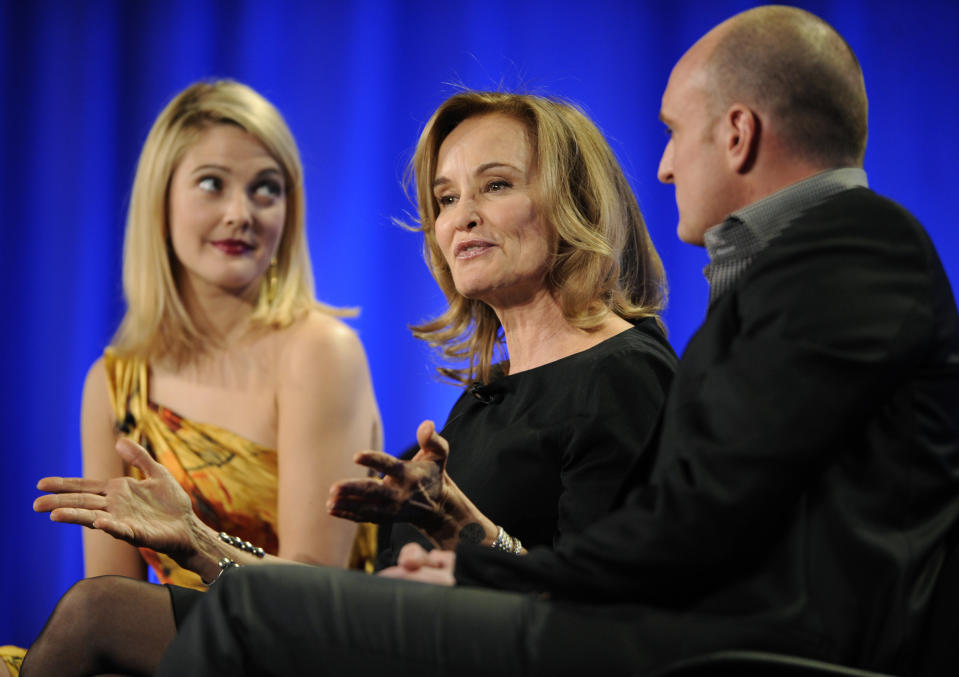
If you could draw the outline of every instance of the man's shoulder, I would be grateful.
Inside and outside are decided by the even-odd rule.
[[[910,211],[896,202],[865,187],[854,187],[840,192],[797,211],[791,218],[789,223],[770,244],[762,259],[776,260],[782,257],[794,257],[799,251],[812,250],[819,251],[838,247],[844,250],[857,246],[873,248],[895,243],[900,250],[909,250],[924,257],[928,256],[932,244],[924,228]]]
[[[796,221],[823,222],[834,225],[846,223],[849,227],[860,225],[899,227],[920,228],[918,220],[908,209],[891,199],[881,195],[866,187],[855,187],[840,192],[806,208],[797,217]]]
[[[800,308],[825,316],[851,318],[849,307],[863,305],[865,299],[885,299],[884,304],[907,295],[913,303],[922,298],[928,306],[936,292],[948,288],[943,284],[944,274],[932,241],[918,220],[903,206],[864,187],[855,187],[835,194],[797,213],[791,222],[747,268],[736,286],[736,311],[764,315],[771,311],[767,306],[774,297],[778,306],[791,308],[791,315],[798,317]]]

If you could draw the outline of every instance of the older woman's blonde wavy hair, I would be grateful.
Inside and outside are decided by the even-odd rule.
[[[311,266],[306,242],[303,173],[296,142],[277,108],[251,88],[235,81],[198,82],[184,89],[163,109],[151,128],[139,158],[126,224],[123,266],[123,286],[127,309],[111,345],[118,354],[155,358],[165,354],[181,360],[208,347],[209,339],[200,333],[185,308],[176,286],[174,254],[169,244],[168,195],[172,173],[188,148],[210,127],[219,124],[234,124],[258,139],[278,163],[284,175],[287,208],[283,232],[276,253],[275,285],[264,279],[251,318],[251,327],[284,327],[308,309],[317,307],[336,315],[346,314],[315,301]]]
[[[545,219],[556,231],[556,249],[547,281],[568,322],[587,330],[597,327],[610,312],[628,320],[659,316],[666,301],[666,283],[662,264],[649,236],[631,188],[603,134],[579,108],[567,102],[541,96],[494,92],[464,91],[446,100],[428,121],[420,137],[407,176],[407,185],[415,186],[419,229],[424,233],[424,257],[450,306],[439,316],[412,328],[414,335],[432,344],[449,363],[466,363],[467,367],[440,366],[441,374],[459,383],[489,382],[495,353],[503,349],[499,319],[491,308],[481,301],[468,299],[458,293],[435,236],[435,223],[439,208],[432,189],[440,145],[453,129],[467,118],[490,114],[507,115],[525,124],[535,164],[540,200]]]

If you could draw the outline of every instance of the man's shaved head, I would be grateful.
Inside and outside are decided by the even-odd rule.
[[[861,166],[866,147],[868,107],[861,69],[852,49],[831,26],[816,16],[798,8],[782,6],[763,6],[738,14],[716,27],[702,41],[709,51],[704,58],[706,77],[717,116],[736,101],[766,112],[775,123],[784,141],[799,157],[828,166]]]

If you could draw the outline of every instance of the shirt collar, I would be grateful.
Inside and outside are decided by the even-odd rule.
[[[762,249],[785,228],[791,218],[800,211],[833,195],[853,187],[869,187],[865,170],[857,167],[849,167],[827,170],[795,183],[734,212],[722,223],[706,231],[704,241],[711,261],[736,256],[751,255]]]

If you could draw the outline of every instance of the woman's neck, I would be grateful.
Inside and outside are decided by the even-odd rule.
[[[197,329],[205,337],[209,337],[211,346],[230,346],[243,336],[249,328],[249,320],[254,308],[258,285],[239,293],[235,293],[205,282],[189,275],[180,275],[179,291],[186,310]]]
[[[509,373],[513,374],[547,364],[592,347],[632,326],[629,322],[611,313],[596,327],[590,330],[584,330],[570,323],[564,316],[557,300],[550,292],[544,290],[525,303],[505,309],[495,309],[503,329],[510,364]]]

